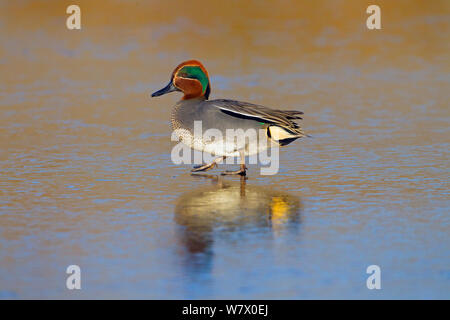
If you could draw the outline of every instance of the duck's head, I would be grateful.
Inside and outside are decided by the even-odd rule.
[[[176,67],[172,74],[169,84],[161,90],[154,92],[151,96],[153,97],[160,96],[173,91],[180,91],[184,93],[183,100],[201,97],[208,99],[211,89],[208,73],[202,64],[196,60],[189,60],[182,63]]]

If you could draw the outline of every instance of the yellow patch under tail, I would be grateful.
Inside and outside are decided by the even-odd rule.
[[[276,126],[270,126],[268,130],[269,130],[270,136],[273,140],[278,141],[286,139],[298,138],[301,136],[297,135],[296,135],[280,127]]]

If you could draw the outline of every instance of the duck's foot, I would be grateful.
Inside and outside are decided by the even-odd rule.
[[[246,176],[246,171],[247,169],[245,165],[241,165],[239,170],[233,171],[228,171],[228,170],[221,173],[221,175],[237,175]]]
[[[223,156],[216,158],[214,161],[209,164],[202,165],[198,166],[194,166],[194,168],[190,171],[193,172],[199,172],[211,170],[224,160],[225,160],[226,156]]]
[[[194,166],[194,168],[190,171],[192,172],[196,172],[207,171],[212,169],[217,166],[217,163],[215,162],[211,162],[213,163],[202,165]]]

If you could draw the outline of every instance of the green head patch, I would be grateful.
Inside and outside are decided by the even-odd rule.
[[[202,95],[206,92],[209,82],[207,75],[204,72],[199,66],[185,66],[179,70],[177,74],[177,76],[187,78],[196,79],[201,83],[202,87]]]

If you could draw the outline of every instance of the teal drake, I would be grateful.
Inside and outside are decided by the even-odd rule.
[[[172,127],[181,141],[193,149],[209,153],[218,157],[210,163],[194,167],[193,172],[207,171],[215,167],[227,157],[240,157],[240,168],[235,171],[226,171],[221,174],[231,174],[246,175],[245,157],[253,155],[272,147],[287,145],[295,140],[306,136],[302,129],[295,121],[301,119],[302,111],[273,109],[263,106],[234,100],[222,99],[208,100],[211,92],[211,86],[207,70],[198,60],[189,60],[178,65],[172,73],[169,84],[161,90],[155,92],[150,96],[155,97],[176,91],[182,92],[184,95],[181,100],[177,102],[172,111],[171,120]],[[196,121],[200,121],[204,133],[210,129],[216,129],[220,132],[224,133],[231,129],[235,132],[246,132],[249,128],[264,134],[250,135],[244,139],[207,139],[200,135],[200,139],[194,132]]]

